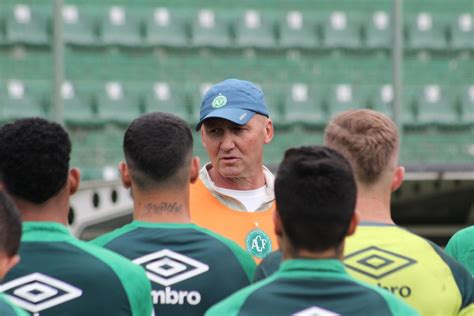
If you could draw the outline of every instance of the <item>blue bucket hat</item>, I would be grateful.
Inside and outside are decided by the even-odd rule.
[[[246,124],[256,113],[269,117],[269,113],[265,102],[263,93],[253,82],[236,79],[228,79],[211,87],[205,95],[202,102],[200,112],[200,119],[196,127],[196,131],[199,131],[204,120],[211,118],[222,118],[237,124],[242,125]]]

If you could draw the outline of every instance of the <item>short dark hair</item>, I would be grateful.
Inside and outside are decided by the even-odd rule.
[[[11,257],[17,254],[20,245],[20,241],[22,233],[22,228],[20,216],[17,209],[14,204],[11,200],[4,192],[0,192],[0,252],[1,252]]]
[[[291,148],[285,152],[284,158],[280,165],[275,183],[276,209],[281,219],[284,232],[292,246],[295,250],[324,251],[340,245],[347,233],[351,219],[355,210],[357,190],[351,167],[347,160],[335,150],[322,146]]]
[[[68,134],[61,125],[41,118],[29,118],[15,121],[0,128],[0,170],[3,175],[3,181],[6,191],[14,196],[36,204],[44,203],[59,192],[64,186],[68,178],[71,144]]]
[[[154,112],[145,114],[134,120],[128,127],[125,133],[123,143],[123,148],[126,162],[130,170],[131,177],[138,187],[145,190],[163,184],[181,186],[189,181],[189,177],[188,173],[190,160],[192,156],[193,140],[192,134],[189,126],[185,121],[174,115],[160,112]]]

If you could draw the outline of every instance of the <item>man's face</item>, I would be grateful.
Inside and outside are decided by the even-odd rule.
[[[255,115],[247,124],[243,125],[236,124],[224,119],[216,118],[210,118],[204,122],[202,130],[202,142],[208,153],[212,165],[220,176],[227,178],[253,178],[261,172],[263,156],[263,145],[270,142],[273,136],[273,128],[271,120],[261,115]]]

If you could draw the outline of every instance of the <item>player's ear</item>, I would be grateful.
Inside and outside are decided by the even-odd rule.
[[[348,230],[346,234],[346,236],[349,236],[354,234],[356,230],[356,228],[360,221],[360,216],[359,212],[355,211],[351,219]]]
[[[120,162],[118,167],[121,176],[121,180],[123,185],[126,189],[129,189],[131,186],[131,179],[129,169],[127,164],[123,161],[121,162]]]
[[[283,233],[283,229],[280,215],[279,215],[278,211],[275,210],[273,214],[274,229],[275,235],[281,238]]]
[[[274,134],[274,129],[272,121],[270,118],[266,118],[265,127],[265,134],[264,143],[266,144],[270,143],[273,138]]]
[[[200,162],[200,158],[196,156],[197,157],[192,157],[191,161],[190,172],[190,183],[194,183],[198,180],[199,176]]]
[[[9,256],[5,254],[1,254],[0,263],[0,279],[4,279],[3,278],[20,260],[20,259],[19,255]]]
[[[391,187],[391,191],[394,192],[400,187],[404,179],[405,171],[404,167],[400,166],[398,166],[395,171],[394,177],[393,178]]]
[[[69,194],[71,195],[75,194],[79,187],[80,183],[80,173],[79,169],[75,168],[71,168],[69,172],[68,180],[69,182]]]

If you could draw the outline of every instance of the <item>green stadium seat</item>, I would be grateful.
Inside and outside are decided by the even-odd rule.
[[[281,47],[286,48],[315,49],[320,48],[320,42],[316,32],[316,23],[303,15],[301,11],[289,11],[279,24],[279,34],[280,40],[279,42]]]
[[[280,85],[272,83],[257,83],[257,85],[262,91],[264,95],[265,102],[267,106],[269,113],[274,125],[281,126],[286,126],[287,122],[285,121],[284,114],[283,105],[281,102],[281,89]]]
[[[301,124],[311,126],[321,126],[325,124],[326,120],[326,116],[323,110],[323,98],[322,91],[317,87],[309,85],[305,83],[295,83],[290,85],[286,89],[286,95],[284,107],[285,109],[285,120],[291,124]]]
[[[89,16],[83,11],[80,11],[78,7],[74,5],[67,5],[63,7],[62,15],[63,15],[64,38],[64,42],[68,44],[88,46],[92,46],[97,44],[97,40],[96,35],[94,31],[93,19]]]
[[[193,83],[189,84],[188,91],[188,100],[190,113],[190,117],[188,121],[192,124],[194,124],[198,122],[200,118],[200,109],[203,98],[207,91],[211,88],[214,83],[210,82],[202,82],[198,83]]]
[[[97,95],[97,106],[98,118],[105,123],[111,123],[123,125],[124,124],[126,125],[136,118],[141,115],[142,111],[137,96],[129,91],[125,91],[121,83],[117,82],[109,82],[105,84],[104,90],[99,91]]]
[[[464,13],[456,16],[450,24],[451,49],[458,50],[474,50],[474,35],[473,18],[472,14]]]
[[[388,49],[392,47],[391,23],[389,13],[384,11],[378,11],[373,13],[371,17],[366,22],[364,26],[365,30],[365,44],[366,48],[373,50],[380,49]]]
[[[17,4],[6,18],[5,31],[5,41],[10,44],[42,45],[49,45],[49,35],[47,32],[46,17],[42,15],[39,11],[33,11],[30,6],[23,4]]]
[[[185,24],[182,18],[180,18],[174,15],[166,8],[159,7],[154,9],[145,19],[145,45],[153,46],[172,47],[180,48],[187,47],[189,44],[187,36]]]
[[[86,127],[92,125],[96,125],[98,122],[97,117],[93,110],[91,101],[87,94],[77,91],[76,87],[70,82],[67,81],[62,84],[61,90],[61,94],[63,101],[64,109],[63,113],[65,122],[68,126],[81,126]]]
[[[406,29],[407,33],[407,49],[412,50],[445,50],[447,47],[445,23],[438,19],[430,13],[422,12],[413,17],[409,17],[408,20]]]
[[[157,112],[155,111],[171,113],[180,117],[185,120],[190,120],[190,113],[188,106],[186,91],[182,91],[175,85],[165,82],[155,82],[152,88],[145,93],[144,108],[145,112]]]
[[[249,47],[261,49],[271,49],[276,47],[275,37],[273,23],[268,17],[261,14],[261,12],[254,10],[247,10],[242,15],[235,23],[234,27],[235,31],[235,42],[238,47]]]
[[[0,120],[4,122],[27,117],[41,117],[46,118],[48,115],[43,106],[40,94],[29,87],[28,88],[22,80],[9,80],[7,83],[5,88],[1,89],[0,96]]]
[[[459,102],[461,110],[462,117],[462,121],[463,123],[474,124],[474,84],[472,85],[463,87],[460,91],[459,96]]]
[[[340,112],[345,111],[351,109],[355,109],[362,108],[366,107],[367,100],[362,92],[362,89],[358,89],[350,84],[340,84],[329,87],[329,92],[326,96],[325,101],[329,118]]]
[[[192,45],[196,47],[207,47],[226,48],[231,47],[232,43],[231,44],[230,30],[228,21],[222,17],[219,13],[209,9],[203,9],[198,12],[197,18],[193,21],[191,29],[192,33]]]
[[[435,84],[424,86],[415,93],[416,102],[417,122],[420,124],[456,126],[460,121],[459,113],[454,105],[455,104],[447,89]]]
[[[332,11],[323,25],[323,47],[329,49],[357,49],[361,48],[361,40],[360,23],[354,19],[349,17],[344,11]]]
[[[121,6],[111,6],[107,12],[107,16],[103,18],[100,29],[101,37],[101,43],[104,45],[110,45],[131,46],[129,47],[140,46],[143,44],[141,36],[139,19],[131,14],[130,12],[127,12],[125,8]]]

